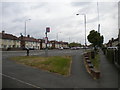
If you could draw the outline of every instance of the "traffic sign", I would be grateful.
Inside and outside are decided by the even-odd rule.
[[[50,32],[50,27],[46,27],[46,32]]]

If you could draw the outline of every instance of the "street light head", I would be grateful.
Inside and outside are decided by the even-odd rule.
[[[80,14],[75,14],[78,15]]]

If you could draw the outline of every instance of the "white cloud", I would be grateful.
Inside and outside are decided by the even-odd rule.
[[[59,40],[68,41],[69,41],[69,36],[71,42],[73,41],[82,42],[80,43],[84,44],[84,19],[82,15],[76,16],[76,13],[85,13],[87,16],[87,36],[89,33],[89,31],[94,29],[97,30],[98,19],[97,16],[97,3],[93,1],[89,2],[79,2],[71,0],[72,1],[67,2],[69,0],[66,0],[66,2],[37,2],[28,2],[6,2],[2,3],[2,9],[3,11],[2,16],[3,20],[2,25],[3,23],[3,29],[8,33],[12,33],[18,36],[22,33],[24,34],[24,24],[25,20],[30,18],[32,19],[31,21],[27,21],[27,33],[36,38],[43,38],[45,35],[45,30],[46,26],[50,26],[51,27],[51,31],[48,35],[50,40],[55,39],[58,32],[63,32],[59,34]],[[105,38],[105,42],[106,42],[113,37],[117,37],[117,13],[118,15],[117,8],[117,3],[110,2],[102,2],[100,3],[99,4],[100,16],[101,32],[104,36]]]

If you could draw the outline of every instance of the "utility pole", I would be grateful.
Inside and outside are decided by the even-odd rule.
[[[86,40],[86,14],[75,14],[78,15],[84,15],[84,19],[85,31],[85,50],[87,45]]]
[[[99,10],[98,1],[97,3],[97,7],[98,19],[98,33],[100,33],[100,29],[99,18]]]
[[[26,20],[25,21],[25,33],[24,34],[26,38],[26,34],[27,26],[27,21],[32,19],[28,19]]]
[[[46,27],[45,37],[46,35],[45,40],[46,47],[45,51],[45,55],[47,58],[48,54],[48,47],[47,46],[48,42],[48,38],[47,33],[50,32],[50,27]]]

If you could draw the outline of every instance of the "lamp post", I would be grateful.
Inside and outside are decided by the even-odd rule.
[[[58,40],[58,34],[62,32],[58,32],[57,35],[57,42]]]
[[[85,32],[85,49],[87,44],[86,41],[86,14],[75,14],[78,15],[84,15],[84,20]]]
[[[48,55],[48,47],[47,46],[48,42],[48,38],[47,33],[51,32],[50,31],[50,27],[46,27],[46,29],[45,36],[46,34],[45,41],[46,46],[45,53],[46,58]]]
[[[32,19],[29,19],[25,20],[25,33],[24,33],[26,37],[27,24],[27,20],[28,21]]]
[[[97,3],[97,7],[98,19],[98,33],[100,33],[100,28],[99,17],[99,10],[98,1]]]
[[[58,32],[57,35],[57,41],[59,42],[58,38],[58,34],[62,32]],[[57,48],[61,47],[60,46],[59,43]]]

